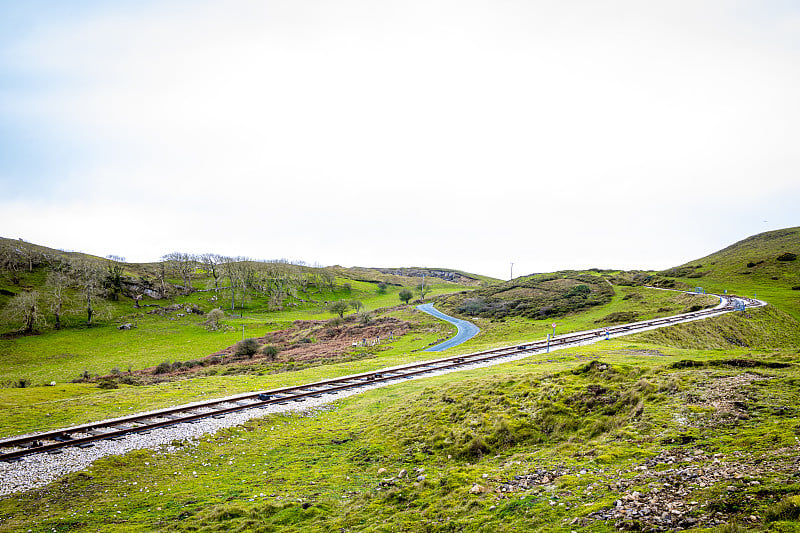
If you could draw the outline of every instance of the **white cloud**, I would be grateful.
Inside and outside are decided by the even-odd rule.
[[[413,263],[468,268],[502,276],[510,259],[528,267],[516,272],[575,266],[670,266],[676,253],[661,248],[678,245],[711,199],[735,203],[796,193],[799,76],[797,54],[780,15],[753,23],[731,3],[504,3],[493,5],[466,2],[245,2],[168,2],[140,9],[115,7],[81,19],[44,23],[9,52],[17,68],[50,81],[39,90],[14,95],[13,115],[47,128],[80,147],[81,160],[59,175],[67,191],[47,203],[39,190],[2,207],[2,227],[49,245],[55,219],[65,240],[93,219],[96,230],[83,242],[125,255],[151,258],[170,249],[202,250],[238,246],[232,253],[368,265]],[[716,238],[732,237],[720,221]],[[656,229],[661,238],[655,247],[648,242]],[[672,229],[666,223],[683,216]]]

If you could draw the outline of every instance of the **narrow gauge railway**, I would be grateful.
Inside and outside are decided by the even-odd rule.
[[[184,423],[192,423],[210,417],[222,417],[229,413],[291,402],[301,402],[308,398],[317,398],[325,394],[334,395],[341,391],[379,383],[414,378],[433,372],[458,368],[528,354],[542,353],[551,349],[590,343],[607,338],[625,335],[648,329],[694,320],[746,308],[764,306],[764,302],[742,297],[718,295],[722,303],[714,308],[667,317],[556,336],[552,338],[467,354],[432,360],[302,385],[246,394],[229,398],[197,403],[120,418],[0,441],[0,461],[17,461],[27,455],[41,453],[59,453],[65,447],[91,447],[95,441],[119,439],[131,434],[144,433],[163,427]]]

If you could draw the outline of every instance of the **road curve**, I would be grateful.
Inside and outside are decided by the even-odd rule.
[[[457,334],[449,340],[427,349],[424,351],[433,352],[443,351],[449,348],[459,345],[475,336],[480,330],[477,326],[467,321],[451,317],[435,309],[432,302],[427,304],[422,304],[417,306],[418,309],[435,317],[453,324],[458,328]]]

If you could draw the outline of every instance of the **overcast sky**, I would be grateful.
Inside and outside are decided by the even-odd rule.
[[[800,223],[800,5],[793,1],[493,1],[172,1],[0,1],[0,235],[64,249],[150,262],[173,250],[302,260],[328,265],[450,267],[507,279],[512,261],[515,276],[570,267],[665,268],[698,258],[752,234]]]

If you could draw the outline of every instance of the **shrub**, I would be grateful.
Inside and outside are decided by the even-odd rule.
[[[170,362],[166,361],[161,363],[155,368],[153,373],[157,375],[162,374],[164,374],[170,372],[171,368]]]
[[[111,374],[117,376],[115,375],[120,375],[121,373],[120,369],[117,367],[115,367],[111,369]]]
[[[112,379],[107,378],[99,381],[97,386],[101,389],[115,389],[119,388],[118,383]]]
[[[777,260],[780,261],[794,261],[797,259],[797,255],[793,253],[787,252],[778,257]]]
[[[456,309],[459,313],[471,316],[475,316],[480,314],[487,309],[487,303],[485,299],[481,298],[468,298]]]
[[[273,345],[265,345],[260,350],[261,354],[265,355],[268,359],[273,360],[275,359],[279,351],[277,347]]]
[[[206,315],[206,319],[204,323],[208,330],[215,330],[219,328],[219,323],[225,316],[224,312],[221,309],[217,308],[212,310]]]
[[[383,282],[379,282],[377,286],[377,290],[378,294],[385,294],[387,291],[387,284]]]
[[[400,291],[398,295],[400,300],[408,304],[408,301],[413,297],[413,293],[409,290],[408,289],[404,289]]]
[[[589,286],[584,284],[580,284],[570,288],[565,295],[566,298],[573,297],[586,297],[592,292]]]
[[[298,341],[300,343],[309,344],[313,343],[313,339],[312,339],[308,337],[304,337]]]
[[[359,313],[359,315],[358,315],[360,323],[366,325],[372,322],[373,318],[371,313],[370,313],[366,311]]]
[[[234,355],[241,356],[251,356],[257,353],[260,346],[257,340],[253,338],[247,338],[237,342],[234,346]]]
[[[349,307],[349,303],[339,300],[341,301],[333,302],[329,303],[327,307],[329,311],[335,314],[338,314],[341,319]]]
[[[183,363],[179,361],[176,361],[172,363],[172,369],[174,370],[178,370],[184,367],[184,363]]]
[[[138,380],[131,376],[123,376],[119,378],[119,383],[129,385],[139,385],[140,383]]]
[[[479,458],[488,451],[488,447],[482,437],[478,435],[472,437],[466,446],[463,451],[463,455],[465,455],[468,457],[475,457]]]
[[[31,384],[30,380],[25,378],[17,379],[14,383],[14,387],[17,388],[27,388]]]
[[[800,518],[800,496],[788,496],[776,504],[766,509],[764,513],[764,522],[787,521],[794,521]]]

